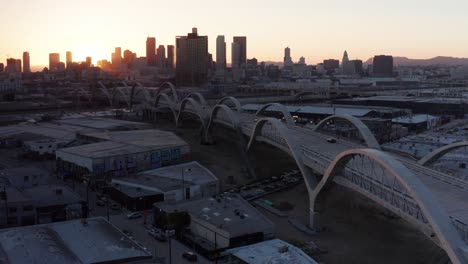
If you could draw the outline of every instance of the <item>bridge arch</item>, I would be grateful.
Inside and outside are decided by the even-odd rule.
[[[202,94],[201,94],[198,92],[193,92],[189,94],[186,98],[193,98],[197,100],[198,100],[199,104],[202,106],[206,106],[207,104],[206,100],[205,99]]]
[[[270,117],[266,117],[258,120],[255,125],[251,133],[249,141],[247,147],[247,152],[249,151],[256,140],[256,137],[261,135],[262,128],[268,123],[272,125],[284,139],[286,146],[275,146],[280,149],[290,154],[294,160],[300,171],[304,179],[310,198],[312,197],[312,191],[317,184],[317,180],[311,172],[305,165],[302,158],[303,157],[299,143],[291,137],[285,124],[279,120],[275,118]]]
[[[346,120],[356,127],[369,148],[380,150],[382,148],[373,134],[370,130],[367,125],[366,125],[359,119],[353,116],[349,115],[338,115],[340,114],[336,115],[329,116],[318,123],[316,127],[315,126],[314,131],[318,131],[321,128],[326,125],[328,121],[335,119],[342,119]]]
[[[234,106],[235,110],[240,113],[242,111],[242,107],[240,101],[236,98],[231,96],[227,96],[220,99],[216,104],[217,105],[226,104],[226,102],[231,102]]]
[[[329,166],[321,180],[313,191],[313,195],[310,206],[310,210],[313,211],[316,198],[326,185],[339,173],[346,168],[346,166],[351,159],[356,156],[365,156],[376,162],[393,176],[415,201],[421,210],[439,241],[439,245],[445,250],[453,263],[466,263],[466,259],[464,253],[467,249],[466,245],[452,223],[450,218],[442,208],[428,188],[405,166],[390,155],[378,150],[372,149],[353,149],[340,153]]]
[[[218,112],[221,111],[225,113],[231,123],[232,128],[241,136],[240,133],[240,123],[238,117],[234,115],[234,114],[233,110],[226,105],[224,104],[218,104],[213,107],[210,115],[209,122],[207,128],[205,132],[205,140],[208,142],[209,137],[211,136],[211,132],[212,128],[214,125],[214,120],[217,116]]]
[[[99,88],[100,91],[106,96],[109,101],[109,106],[112,107],[113,107],[113,95],[111,95],[111,94],[105,85],[100,81],[98,83],[100,87]]]
[[[254,114],[257,116],[261,115],[269,108],[273,106],[276,107],[278,107],[280,111],[283,115],[288,125],[293,125],[295,124],[294,120],[289,112],[285,106],[279,103],[269,103],[264,105]]]
[[[175,124],[177,125],[177,118],[178,120],[176,105],[169,96],[165,93],[160,93],[162,94],[157,95],[155,99],[154,105],[146,104],[148,109],[151,109],[152,111],[156,111],[156,109],[161,108],[166,108],[170,110],[173,116]],[[162,99],[167,103],[163,105],[161,103],[160,105],[160,100]]]
[[[161,95],[162,90],[166,89],[170,89],[171,91],[172,96],[173,100],[172,101],[176,103],[179,101],[178,95],[174,85],[170,82],[164,82],[159,88],[156,92],[155,97],[157,97],[160,93]]]
[[[203,133],[207,127],[206,122],[206,113],[204,109],[202,107],[195,99],[191,98],[184,98],[180,103],[178,115],[176,121],[176,126],[180,125],[182,114],[186,111],[186,107],[188,103],[194,108],[192,113],[198,116],[202,125]]]
[[[130,99],[130,95],[128,95],[123,91],[121,87],[115,87],[112,94],[114,99],[117,94],[121,94],[120,95],[129,108],[131,107]]]
[[[468,141],[463,141],[461,142],[457,142],[437,149],[428,154],[419,160],[418,163],[423,166],[426,166],[436,161],[444,155],[453,150],[460,149],[458,148],[468,147]]]

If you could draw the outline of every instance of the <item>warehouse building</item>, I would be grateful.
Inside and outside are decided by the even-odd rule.
[[[101,181],[115,177],[121,177],[131,175],[142,171],[159,168],[165,166],[177,164],[189,160],[190,156],[190,149],[187,143],[173,133],[159,130],[135,130],[133,131],[121,131],[81,134],[80,139],[96,143],[87,144],[73,147],[60,149],[56,151],[57,167],[60,173],[64,177],[82,177],[89,178],[96,181]]]
[[[75,264],[96,263],[104,264],[119,263],[140,263],[145,260],[148,261],[152,259],[152,254],[126,236],[114,226],[101,217],[93,218],[17,228],[5,229],[0,231],[0,262],[14,264],[32,263],[41,264],[56,264],[71,263]]]
[[[111,195],[112,199],[119,202],[130,210],[134,210],[150,209],[155,202],[175,203],[181,201],[210,197],[219,193],[219,182],[217,177],[209,170],[197,162],[192,162],[146,171],[130,177],[116,178],[112,179],[112,185]]]
[[[197,245],[198,249],[206,255],[213,254],[223,249],[235,247],[259,242],[274,237],[274,226],[272,222],[259,211],[238,195],[232,194],[226,194],[172,205],[162,203],[155,203],[154,220],[155,225],[161,228],[165,228],[164,224],[166,215],[176,212],[187,212],[190,216],[191,220],[189,228],[190,232],[184,233],[184,239],[191,244]]]
[[[252,264],[275,263],[305,264],[316,264],[318,263],[300,249],[293,245],[279,239],[273,239],[271,240],[265,241],[254,244],[236,248],[230,249],[223,253],[223,258],[222,263],[229,264]]]

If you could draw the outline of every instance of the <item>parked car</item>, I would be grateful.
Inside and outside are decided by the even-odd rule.
[[[96,205],[101,206],[105,206],[105,202],[101,200],[96,200]]]
[[[191,262],[196,262],[197,260],[197,255],[195,253],[191,252],[185,252],[184,254],[183,252],[183,256],[182,254],[183,258],[184,258]]]
[[[140,218],[144,215],[140,212],[134,212],[127,215],[128,220],[129,219],[135,219]]]
[[[336,143],[337,142],[336,139],[332,138],[328,138],[327,141],[327,142],[332,143]]]
[[[120,206],[118,204],[114,203],[112,203],[111,208],[113,210],[119,210],[120,208]]]

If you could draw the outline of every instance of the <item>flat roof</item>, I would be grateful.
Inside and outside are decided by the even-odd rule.
[[[131,197],[138,197],[167,192],[172,190],[181,189],[182,185],[182,172],[183,174],[183,182],[185,187],[196,185],[201,185],[216,182],[218,182],[218,178],[210,171],[205,167],[195,161],[156,169],[142,172],[130,177],[123,177],[112,179],[113,186]]]
[[[138,146],[154,147],[163,148],[170,148],[175,146],[188,145],[185,141],[173,133],[166,131],[154,129],[148,129],[144,130],[120,131],[111,131],[101,132],[87,133],[83,134],[84,136],[98,139],[122,143],[130,144]]]
[[[438,119],[438,117],[426,114],[419,114],[415,115],[407,116],[395,118],[392,119],[392,122],[396,123],[407,124],[417,124],[422,123],[436,119]]]
[[[54,121],[55,123],[72,125],[87,128],[97,129],[101,130],[106,129],[110,130],[123,129],[138,129],[147,128],[150,126],[146,123],[144,123],[124,120],[108,118],[96,117],[91,117],[87,117],[71,118],[65,118]]]
[[[386,107],[369,107],[357,106],[339,105],[335,105],[316,104],[314,105],[292,106],[284,105],[290,113],[316,114],[326,115],[341,114],[354,115],[352,116],[362,117],[374,111],[376,112],[389,113],[401,111],[401,109],[390,108]],[[260,104],[246,104],[241,107],[245,110],[249,111],[257,111],[264,105]],[[280,111],[279,107],[273,105],[266,110],[274,113]]]
[[[172,205],[164,204],[156,204],[160,209],[171,212],[176,210],[181,211],[187,211],[192,217],[209,223],[230,233],[230,237],[234,237],[273,229],[273,223],[259,211],[237,194],[225,194],[220,198],[206,198]],[[237,211],[239,215],[235,215]]]
[[[246,263],[251,264],[280,263],[297,264],[316,264],[318,263],[297,247],[279,239],[273,239],[253,244],[228,250],[225,252],[232,254]]]
[[[66,186],[62,185],[40,185],[27,188],[23,189],[23,194],[34,201],[37,207],[43,207],[56,205],[73,204],[81,202],[81,198],[75,193]]]
[[[53,264],[74,263],[72,264],[110,262],[121,263],[152,258],[152,255],[126,236],[114,226],[101,217],[95,218],[88,218],[85,225],[81,220],[76,220],[46,224],[6,229],[0,230],[0,262],[14,264],[32,263],[39,264]]]

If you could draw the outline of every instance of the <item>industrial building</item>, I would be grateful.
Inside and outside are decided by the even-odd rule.
[[[34,263],[39,264],[56,264],[71,263],[75,264],[96,263],[104,264],[117,263],[132,263],[145,260],[150,260],[152,255],[135,242],[126,236],[114,226],[101,217],[85,219],[17,228],[5,229],[0,231],[0,262],[12,264]]]
[[[6,227],[23,226],[27,225],[48,223],[80,218],[87,216],[86,203],[76,194],[67,187],[62,185],[40,185],[27,188],[18,188],[8,184],[0,184],[1,191],[0,192],[2,202],[0,204],[0,226]]]
[[[115,131],[95,133],[81,134],[79,139],[94,143],[60,149],[56,152],[57,166],[60,173],[63,177],[88,177],[94,180],[102,180],[109,179],[113,177],[126,176],[143,171],[180,163],[184,161],[188,161],[190,157],[190,149],[187,143],[173,133],[159,130],[136,130],[132,131]]]
[[[391,121],[396,124],[399,124],[407,128],[411,132],[415,132],[419,133],[424,131],[429,130],[440,125],[441,121],[440,117],[438,117],[426,114],[425,115],[421,114],[417,114],[419,115],[413,115],[395,118]]]
[[[14,187],[24,189],[22,188],[27,188],[40,185],[43,185],[47,183],[49,177],[49,173],[45,170],[39,168],[33,167],[20,167],[18,168],[12,168],[4,169],[0,170],[0,179],[3,183],[8,184]]]
[[[226,194],[172,205],[162,203],[155,203],[154,218],[155,225],[164,228],[161,219],[165,219],[165,215],[175,212],[187,212],[190,216],[191,220],[189,228],[190,232],[184,233],[184,238],[191,244],[197,245],[198,249],[205,254],[212,254],[222,249],[255,243],[274,237],[274,226],[272,222],[246,201],[236,194]]]
[[[181,201],[210,197],[219,193],[219,182],[217,177],[205,167],[194,161],[192,162],[142,172],[134,176],[112,179],[112,185],[111,195],[112,199],[119,202],[130,210],[139,210],[152,208],[152,204],[156,202],[175,203]]]
[[[273,239],[271,240],[265,241],[254,244],[231,249],[230,249],[223,253],[224,257],[223,258],[222,263],[227,264],[252,264],[275,263],[305,264],[317,264],[317,262],[315,261],[300,249],[293,245],[279,239]]]

